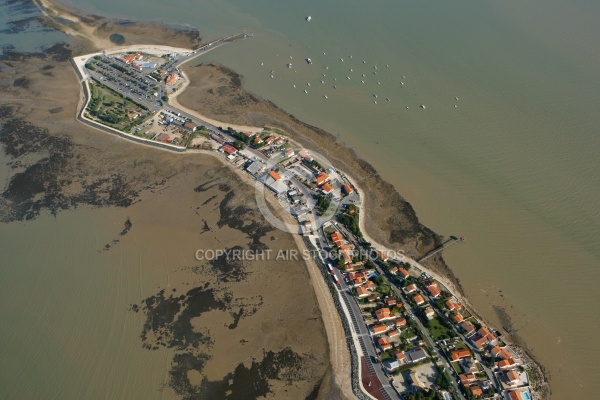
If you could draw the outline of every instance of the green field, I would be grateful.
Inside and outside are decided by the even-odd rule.
[[[130,132],[136,126],[142,123],[148,115],[148,110],[144,107],[123,96],[115,91],[94,80],[90,80],[89,84],[90,88],[90,100],[87,109],[87,116],[103,124],[125,132]]]
[[[439,318],[437,316],[432,319],[426,324],[426,328],[428,329],[431,336],[434,341],[456,337],[457,335],[455,331],[443,325]]]

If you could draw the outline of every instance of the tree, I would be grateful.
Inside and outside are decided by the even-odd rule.
[[[442,370],[438,375],[435,381],[435,384],[439,386],[440,388],[444,389],[448,389],[451,387],[451,383],[450,378],[447,372]]]
[[[234,147],[235,147],[240,150],[243,150],[245,147],[245,143],[239,140],[235,140],[234,143]]]

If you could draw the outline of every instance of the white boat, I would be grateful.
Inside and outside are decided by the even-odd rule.
[[[323,98],[328,99],[328,96],[326,95],[323,96],[325,97]]]
[[[426,106],[423,104],[422,104],[419,106],[423,109],[426,109]]]
[[[305,95],[307,93],[309,92],[306,90],[304,90]]]
[[[310,15],[306,17],[306,21],[309,22],[310,22],[312,18]]]
[[[306,61],[309,65],[312,64],[312,60],[310,58],[306,58]]]
[[[292,68],[292,64],[290,63],[288,63],[287,66],[288,68]]]

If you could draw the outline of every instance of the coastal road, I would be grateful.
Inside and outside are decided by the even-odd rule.
[[[389,399],[396,399],[401,397],[390,383],[390,379],[385,372],[381,363],[374,364],[374,360],[378,360],[378,355],[373,341],[367,326],[362,316],[361,310],[351,290],[346,283],[343,274],[337,268],[333,268],[335,275],[339,282],[338,291],[348,311],[346,318],[350,318],[348,322],[357,336],[358,343],[364,356],[365,361],[368,369],[371,374],[376,375],[382,386],[381,391],[384,398]],[[318,232],[321,247],[323,247],[323,243],[327,243],[323,235],[321,228]],[[322,261],[326,263],[333,261],[328,259]]]

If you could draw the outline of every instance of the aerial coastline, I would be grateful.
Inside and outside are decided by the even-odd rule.
[[[206,65],[197,67],[182,66],[182,76],[184,83],[175,94],[168,97],[168,104],[194,115],[201,119],[217,126],[231,127],[235,130],[259,132],[266,126],[273,126],[289,135],[290,142],[296,147],[301,147],[322,152],[331,160],[333,165],[348,176],[357,192],[363,194],[364,198],[359,208],[360,228],[366,240],[381,251],[394,252],[400,245],[405,251],[407,258],[400,258],[400,262],[408,262],[440,283],[461,303],[467,306],[471,312],[476,313],[462,294],[459,280],[455,277],[439,255],[433,258],[428,265],[420,265],[412,260],[442,245],[443,239],[419,223],[412,208],[395,190],[392,186],[383,181],[372,167],[361,159],[351,150],[337,143],[328,133],[303,123],[288,114],[286,119],[277,120],[278,116],[286,113],[280,110],[270,118],[260,115],[246,115],[246,122],[234,125],[218,121],[230,111],[226,110],[223,103],[206,105],[202,113],[197,111],[199,101],[194,99],[191,93],[194,87],[186,87],[191,83],[195,84],[196,77],[208,71],[230,78],[232,92],[243,92],[240,76],[222,66]],[[93,29],[71,30],[67,27],[64,32],[85,37],[93,42],[96,47],[104,49],[108,46],[115,47],[108,39],[94,40]],[[81,19],[73,20],[73,14],[64,14],[65,10],[58,11],[51,3],[42,2],[42,9],[55,11],[62,17],[81,25],[85,22]],[[140,45],[113,49],[106,53],[149,52]],[[277,108],[273,104],[246,93],[245,96],[252,101],[266,104],[266,108]],[[542,378],[541,392],[533,393],[545,399],[544,386],[546,378]],[[390,217],[390,211],[399,209],[403,212]],[[233,104],[239,114],[243,104]],[[373,213],[373,217],[367,222],[363,216]],[[538,368],[532,359],[525,364]],[[221,157],[217,156],[226,165],[231,165]],[[182,51],[182,49],[168,48],[172,51]],[[486,322],[481,316],[476,314],[479,320]],[[368,177],[357,181],[356,177]],[[521,354],[521,358],[528,358],[526,354]],[[209,155],[209,151],[201,152]],[[517,353],[519,349],[512,347]],[[194,50],[188,49],[188,53]]]

